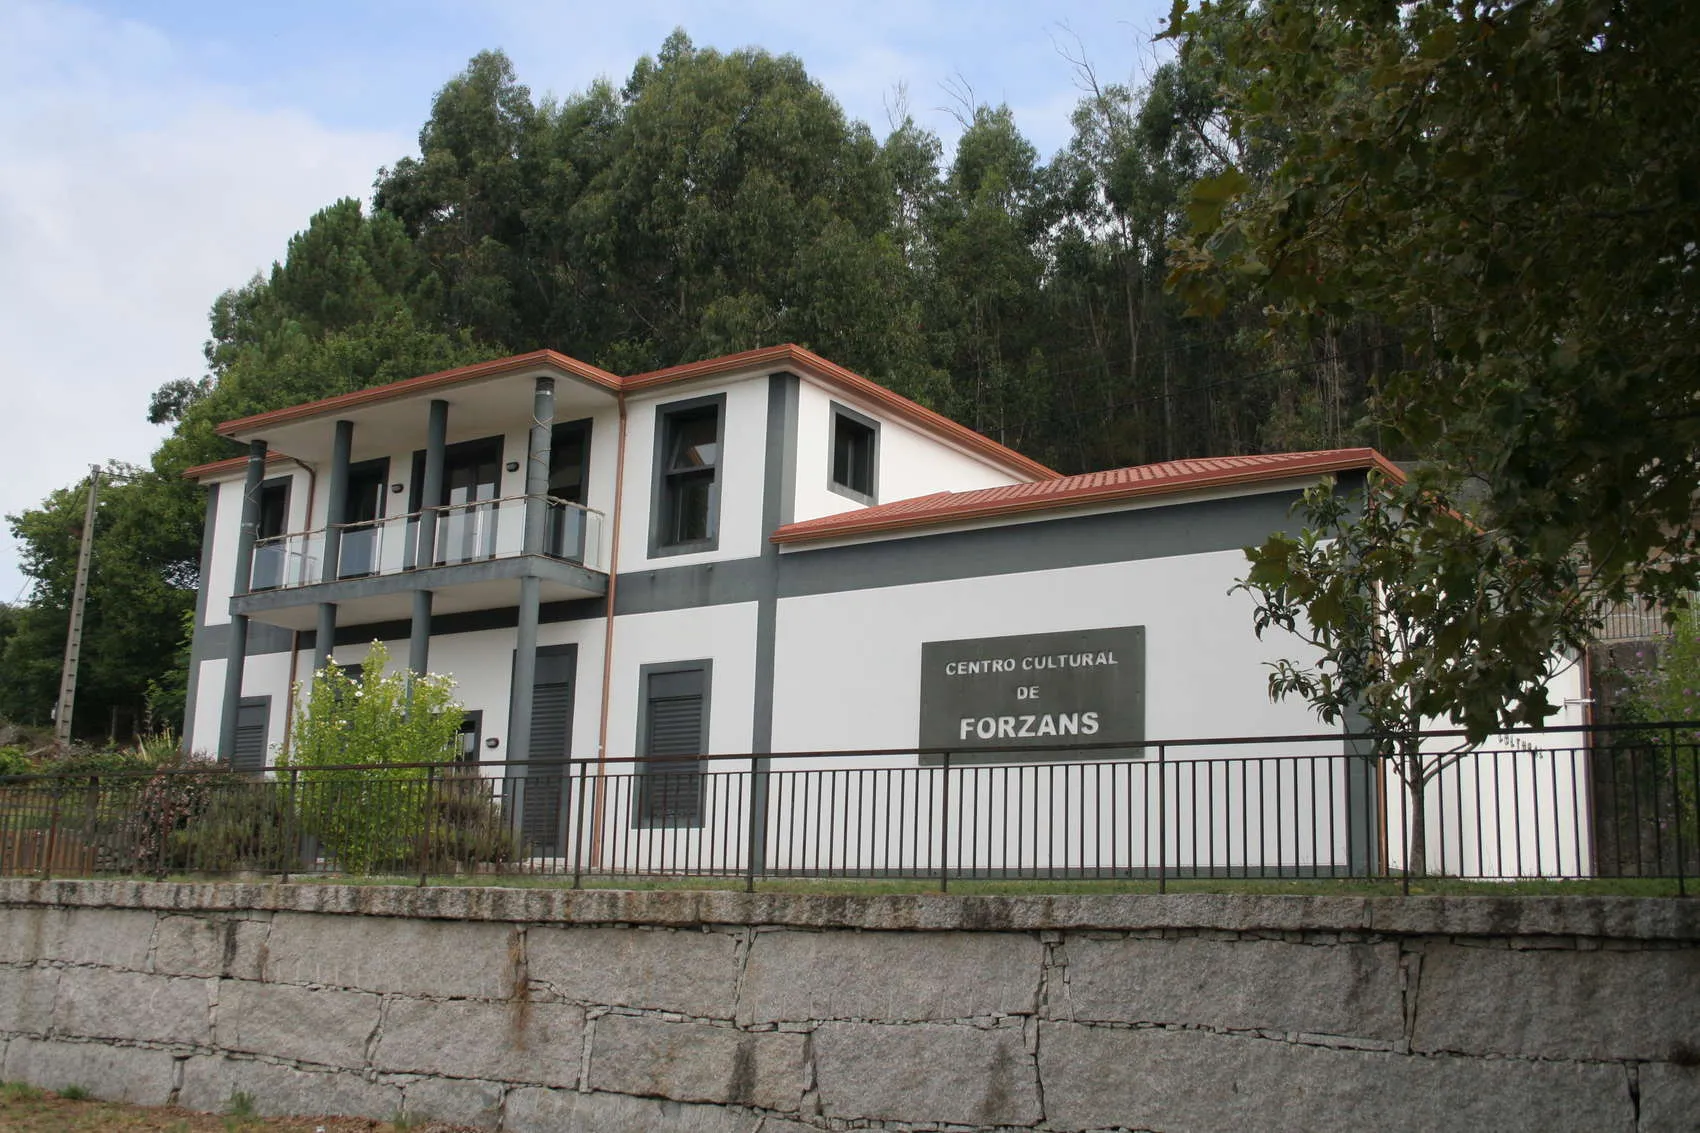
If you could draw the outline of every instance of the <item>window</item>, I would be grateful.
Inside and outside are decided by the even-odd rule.
[[[587,487],[590,429],[589,419],[554,424],[551,433],[550,465],[548,483],[548,496],[582,505],[587,499]]]
[[[263,482],[259,489],[256,540],[251,576],[251,589],[259,590],[275,588],[284,584],[289,548],[284,541],[274,541],[286,533],[291,479],[284,477]]]
[[[379,524],[383,517],[389,469],[388,457],[349,465],[343,505],[342,528],[339,545],[337,577],[341,578],[362,577],[379,573]]]
[[[581,505],[587,501],[588,464],[591,421],[581,420],[553,425],[552,430],[547,494],[553,499]],[[571,561],[583,562],[586,548],[585,514],[580,509],[552,503],[547,506],[544,551],[549,555]]]
[[[657,413],[654,516],[651,555],[711,550],[717,546],[717,522],[724,394],[663,407]]]
[[[875,504],[877,495],[877,450],[878,422],[839,404],[832,405],[831,461],[829,486],[832,491],[866,504]]]
[[[708,693],[711,662],[705,660],[643,667],[640,673],[643,695],[639,728],[639,754],[650,758],[639,764],[633,820],[638,827],[699,826],[703,824],[701,755],[707,746]]]

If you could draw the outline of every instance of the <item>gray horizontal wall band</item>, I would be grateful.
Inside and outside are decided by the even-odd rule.
[[[780,599],[847,591],[1234,550],[1261,543],[1273,532],[1295,526],[1290,510],[1297,493],[1281,492],[928,535],[788,553],[781,556]]]
[[[777,598],[781,598],[1233,550],[1260,543],[1274,531],[1298,529],[1291,511],[1297,492],[1278,492],[896,539],[780,554]],[[616,616],[758,601],[773,592],[772,566],[761,558],[746,558],[620,574]],[[517,627],[517,606],[432,616],[432,636]],[[338,626],[337,645],[408,638],[407,621]],[[595,598],[543,604],[540,621],[547,623],[604,617],[605,599]],[[289,650],[291,631],[252,620],[248,655]],[[229,626],[205,626],[200,660],[225,657]],[[311,649],[314,633],[303,631],[301,645]]]
[[[759,556],[620,574],[616,600],[616,616],[757,601],[772,593],[771,570]]]

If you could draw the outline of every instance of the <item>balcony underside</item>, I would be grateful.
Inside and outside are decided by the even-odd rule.
[[[521,578],[538,578],[541,602],[553,602],[603,597],[607,592],[607,576],[575,563],[538,555],[524,555],[478,562],[420,568],[409,571],[249,593],[231,598],[229,612],[292,630],[314,629],[320,603],[335,603],[338,624],[348,625],[405,619],[412,615],[412,595],[419,590],[433,591],[433,615],[510,607],[518,604]]]

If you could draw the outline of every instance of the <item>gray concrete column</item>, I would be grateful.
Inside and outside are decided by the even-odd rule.
[[[241,518],[237,542],[232,595],[239,596],[249,593],[255,543],[259,520],[261,485],[264,479],[267,445],[263,440],[250,441],[241,505]],[[218,750],[218,759],[228,762],[234,759],[248,632],[248,618],[243,615],[232,615],[228,648]]]
[[[512,695],[510,699],[511,711],[508,732],[508,760],[519,762],[529,760],[539,618],[540,582],[535,576],[521,577]]]
[[[412,594],[409,657],[409,668],[414,674],[422,675],[427,672],[432,604],[432,591],[418,588]]]
[[[540,376],[535,384],[533,418],[529,438],[529,449],[525,480],[526,505],[523,547],[526,554],[540,554],[545,546],[545,530],[547,511],[544,501],[548,489],[554,413],[554,379]]]
[[[421,509],[418,531],[418,540],[414,561],[419,566],[435,565],[437,560],[435,543],[440,515],[437,510],[442,499],[446,443],[448,402],[434,398],[429,404],[424,468],[420,493]]]
[[[508,759],[523,762],[529,759],[540,601],[540,581],[534,576],[521,577],[508,748]],[[546,514],[543,498],[547,491],[554,406],[554,379],[540,376],[534,388],[534,404],[525,481],[525,526],[522,543],[526,554],[540,554],[544,545]]]
[[[313,674],[321,673],[331,662],[333,653],[336,623],[336,607],[334,603],[321,603],[318,607],[314,649]]]
[[[335,421],[331,462],[326,488],[326,519],[321,580],[327,582],[337,580],[341,533],[341,524],[345,521],[348,477],[352,444],[353,422],[344,420]]]

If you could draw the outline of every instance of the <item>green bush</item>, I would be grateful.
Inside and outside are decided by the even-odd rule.
[[[302,826],[317,837],[342,870],[358,875],[416,864],[429,815],[426,786],[431,766],[452,760],[463,712],[451,695],[453,681],[441,675],[384,672],[389,654],[382,644],[374,641],[356,681],[332,664],[314,676],[296,717],[291,748],[279,762],[280,768],[297,769]]]
[[[0,778],[31,774],[35,772],[35,767],[21,749],[14,747],[0,747]]]
[[[1625,672],[1624,689],[1617,707],[1623,719],[1634,723],[1700,722],[1700,605],[1692,605],[1677,611],[1670,638],[1661,644],[1655,666]],[[1660,770],[1668,796],[1678,802],[1678,821],[1690,826],[1700,804],[1693,745],[1700,744],[1700,727],[1683,729],[1652,729],[1615,738],[1618,743],[1645,743],[1664,753],[1665,765]],[[1700,594],[1692,597],[1699,604]]]
[[[122,750],[114,748],[95,749],[74,743],[69,751],[45,761],[40,769],[43,773],[67,776],[89,776],[140,775],[155,771],[156,765],[140,752],[134,749]]]
[[[522,855],[519,839],[488,792],[488,783],[474,773],[437,778],[431,809],[431,837],[428,869],[432,872],[447,872],[456,867],[468,868],[480,865],[506,865],[518,860]]]
[[[224,873],[247,871],[273,873],[287,871],[295,867],[297,848],[297,823],[289,797],[276,782],[233,776],[208,793],[202,806],[190,821],[171,833],[164,848],[165,865],[171,869]]]

